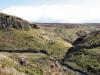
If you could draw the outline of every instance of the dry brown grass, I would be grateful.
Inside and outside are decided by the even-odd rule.
[[[14,73],[9,71],[10,70],[7,71],[6,69],[2,68],[0,68],[0,75],[14,75]]]
[[[25,75],[23,74],[22,74],[17,71],[13,68],[4,68],[0,67],[0,75]]]

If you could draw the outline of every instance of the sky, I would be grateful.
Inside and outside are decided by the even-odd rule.
[[[14,15],[29,21],[33,22],[50,23],[100,23],[100,0],[0,0],[0,12],[6,13],[7,14]]]

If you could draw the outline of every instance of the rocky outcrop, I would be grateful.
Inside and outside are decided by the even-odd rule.
[[[34,28],[38,28],[35,24],[29,23],[29,22],[17,17],[9,15],[2,13],[0,13],[0,29],[10,28],[10,27],[18,29],[23,29],[28,30],[30,26]]]

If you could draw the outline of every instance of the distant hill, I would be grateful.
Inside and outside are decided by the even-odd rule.
[[[51,27],[57,27],[61,26],[62,27],[71,28],[83,26],[95,26],[100,27],[100,23],[34,23],[38,26]]]

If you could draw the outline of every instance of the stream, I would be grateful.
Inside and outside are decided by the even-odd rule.
[[[63,64],[60,65],[63,67],[63,71],[64,69],[68,69],[72,71],[76,72],[80,75],[86,75],[78,71],[72,69],[65,65],[61,65]],[[58,59],[57,61],[56,59],[56,63],[59,63]]]

